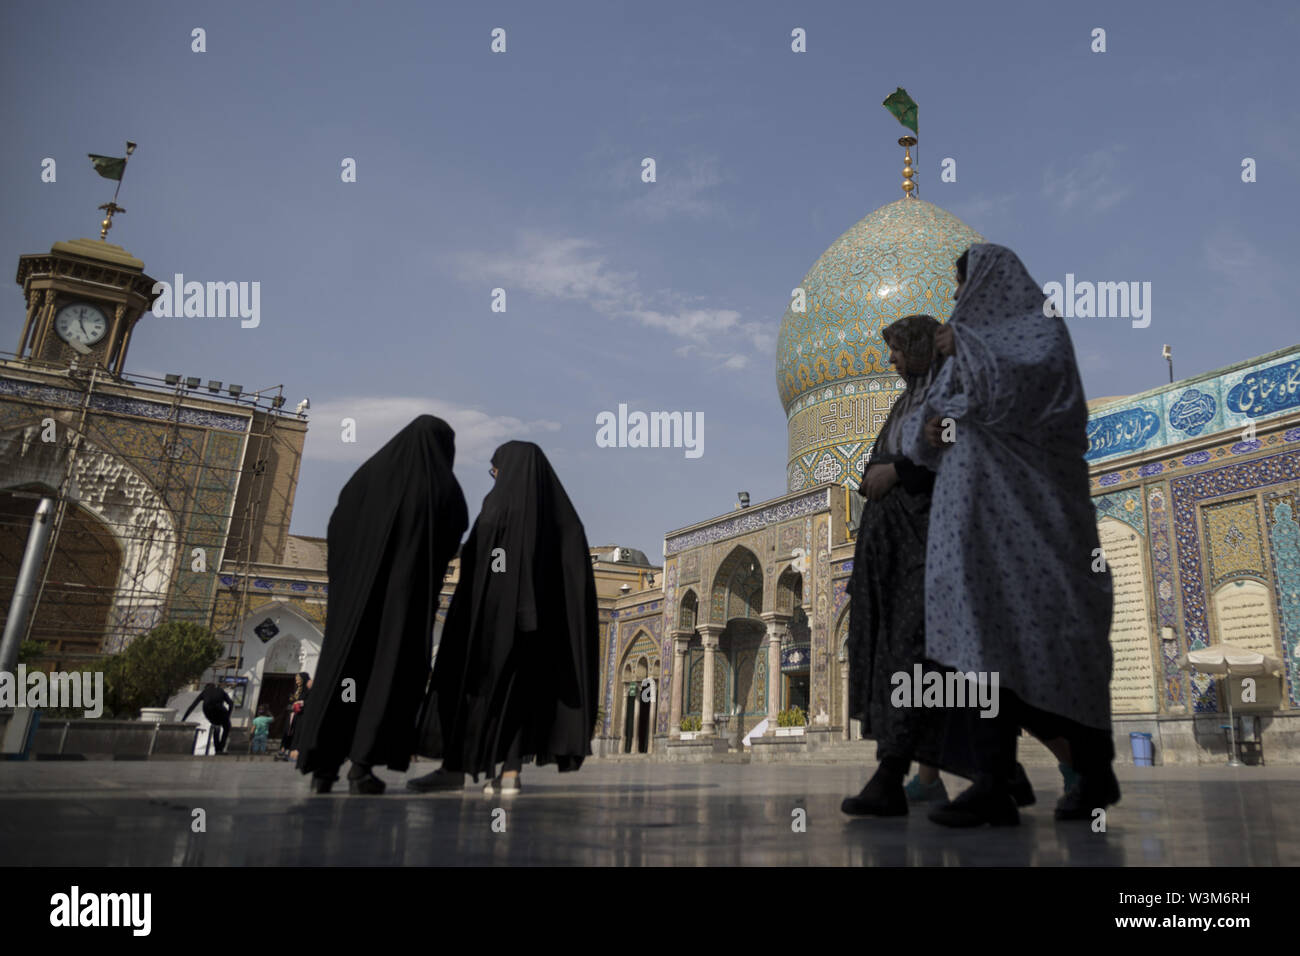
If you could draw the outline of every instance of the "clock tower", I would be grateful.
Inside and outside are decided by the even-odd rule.
[[[130,255],[126,250],[105,240],[82,239],[55,243],[49,253],[20,256],[16,281],[22,286],[27,305],[26,317],[17,349],[18,359],[65,368],[74,364],[81,367],[98,366],[119,377],[135,325],[152,305],[154,280],[143,272],[144,263]]]

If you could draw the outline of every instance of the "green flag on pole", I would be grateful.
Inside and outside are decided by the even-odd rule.
[[[126,159],[110,157],[93,154],[88,154],[97,173],[102,177],[114,180],[121,181],[126,163]]]
[[[903,88],[899,87],[896,91],[885,99],[882,104],[896,117],[901,124],[916,133],[918,132],[918,108],[916,104]]]

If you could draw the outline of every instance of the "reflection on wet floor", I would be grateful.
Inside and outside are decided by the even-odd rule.
[[[1111,809],[1104,834],[1085,823],[1057,824],[1051,812],[1061,786],[1054,770],[1030,770],[1039,803],[1022,811],[1021,827],[954,831],[929,823],[921,807],[905,818],[875,820],[844,817],[839,800],[862,787],[864,770],[844,765],[688,765],[592,761],[578,774],[560,775],[550,768],[525,768],[523,795],[486,797],[472,784],[456,794],[418,795],[404,791],[404,776],[380,770],[391,790],[381,797],[309,796],[305,780],[284,764],[214,759],[208,761],[9,763],[0,768],[0,863],[49,865],[426,865],[431,864],[956,866],[1300,865],[1300,768],[1123,768],[1123,802]],[[206,833],[191,829],[196,807],[206,813]],[[963,784],[953,777],[945,782],[954,795]],[[428,772],[422,763],[410,775]]]

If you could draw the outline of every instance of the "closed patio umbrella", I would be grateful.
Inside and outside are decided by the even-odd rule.
[[[1183,658],[1182,665],[1184,669],[1212,675],[1223,675],[1229,678],[1229,684],[1232,676],[1245,676],[1281,673],[1281,661],[1273,656],[1227,644],[1216,644],[1190,651]],[[1230,740],[1229,766],[1240,766],[1236,751],[1235,722],[1232,707],[1232,693],[1230,689],[1228,700]]]

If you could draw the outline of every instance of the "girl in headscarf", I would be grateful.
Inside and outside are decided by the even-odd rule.
[[[465,774],[489,776],[486,792],[518,793],[521,764],[530,757],[538,764],[556,763],[560,772],[577,770],[591,750],[598,696],[598,639],[595,583],[584,529],[561,483],[538,445],[514,440],[498,448],[491,460],[495,482],[461,551],[460,576],[443,629],[422,720],[420,754],[444,758],[441,770],[407,782],[410,788],[421,791],[462,788]]]
[[[417,718],[432,660],[432,635],[442,579],[468,522],[463,494],[452,472],[455,433],[441,418],[419,416],[362,465],[344,487],[328,526],[328,613],[315,687],[294,729],[300,771],[313,774],[313,791],[327,793],[346,757],[353,762],[348,775],[350,793],[381,794],[386,787],[371,769],[380,764],[405,772],[415,751]]]
[[[999,676],[998,716],[981,718],[972,708],[949,716],[964,719],[976,782],[955,800],[931,813],[931,820],[950,826],[1019,823],[1010,789],[1018,730],[1023,727],[1042,740],[1065,737],[1078,781],[1057,806],[1057,818],[1082,818],[1120,798],[1114,774],[1109,692],[1112,662],[1108,638],[1112,601],[1109,570],[1093,570],[1101,553],[1085,463],[1087,407],[1070,337],[1062,319],[1046,311],[1044,294],[1012,250],[993,244],[972,245],[959,264],[957,304],[937,347],[952,356],[903,426],[904,453],[937,471],[927,548],[925,629],[927,657],[960,671]]]

